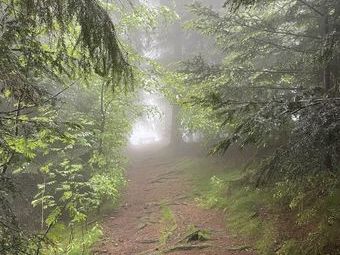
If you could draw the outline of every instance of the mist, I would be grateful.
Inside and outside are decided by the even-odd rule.
[[[153,144],[165,144],[169,143],[170,138],[167,134],[169,130],[169,122],[171,122],[171,108],[169,104],[163,96],[159,94],[151,93],[142,91],[139,96],[139,104],[146,108],[146,112],[141,116],[137,119],[133,126],[132,133],[129,139],[131,145],[135,145],[136,146],[140,145]]]
[[[0,4],[0,255],[7,255],[203,255],[340,255],[340,0],[135,0],[38,0],[2,0]]]

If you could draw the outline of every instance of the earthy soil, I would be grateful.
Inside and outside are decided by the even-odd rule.
[[[138,149],[130,152],[131,164],[127,172],[128,180],[127,189],[122,199],[122,206],[105,219],[103,223],[104,231],[104,237],[93,250],[94,254],[101,255],[107,254],[122,255],[150,255],[154,254],[189,255],[244,255],[255,254],[251,251],[246,250],[241,241],[236,239],[228,232],[224,222],[224,212],[212,209],[204,209],[198,205],[192,192],[194,184],[193,176],[185,172],[176,163],[183,157],[182,153],[171,153],[166,149],[158,147]],[[184,239],[190,233],[189,229],[206,231],[210,232],[208,240],[202,241],[190,241]],[[173,214],[173,219],[167,219],[164,215],[164,207]],[[166,233],[168,237],[164,243],[160,242]]]

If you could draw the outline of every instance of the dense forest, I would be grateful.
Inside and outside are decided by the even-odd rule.
[[[0,0],[0,255],[35,254],[131,254],[189,254],[340,255],[340,0],[335,0],[142,0]]]

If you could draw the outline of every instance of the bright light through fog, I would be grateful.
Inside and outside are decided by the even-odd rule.
[[[141,103],[142,104],[150,108],[152,113],[146,114],[143,116],[134,124],[133,131],[130,137],[130,144],[135,145],[142,145],[156,143],[164,142],[165,126],[166,121],[165,118],[168,107],[167,103],[164,102],[164,98],[160,96],[155,94],[151,94],[144,92],[140,95]]]
[[[130,138],[130,143],[134,145],[140,145],[154,143],[160,142],[161,140],[160,134],[157,133],[156,130],[151,129],[142,122],[138,122],[134,127],[133,132]]]

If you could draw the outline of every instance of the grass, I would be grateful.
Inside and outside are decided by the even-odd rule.
[[[159,241],[161,245],[165,245],[170,238],[173,234],[177,228],[177,224],[175,216],[172,211],[168,206],[162,205],[161,206],[161,218],[162,228],[161,228]]]
[[[280,235],[277,227],[277,219],[272,215],[275,208],[272,194],[266,190],[254,189],[240,183],[245,173],[241,167],[237,168],[227,168],[222,164],[215,164],[210,160],[203,158],[184,158],[177,163],[177,167],[184,170],[194,181],[194,185],[193,194],[196,198],[195,199],[199,205],[205,208],[217,208],[224,211],[226,216],[225,219],[227,229],[236,236],[241,237],[251,243],[250,245],[260,254],[272,255],[277,246]]]
[[[250,190],[249,188],[234,184],[242,178],[243,174],[241,170],[230,170],[219,176],[212,176],[209,181],[205,186],[210,188],[202,193],[196,200],[202,206],[208,208],[218,208],[224,210],[226,214],[226,224],[229,230],[236,235],[249,240],[249,242],[253,242],[253,247],[261,254],[270,254],[273,249],[273,247],[277,242],[278,235],[277,230],[275,227],[275,219],[271,217],[266,217],[268,213],[267,211],[271,204],[272,199],[269,193],[258,190]]]
[[[226,226],[231,233],[243,239],[256,250],[257,254],[266,255],[340,255],[340,198],[340,189],[332,186],[329,195],[317,196],[319,190],[325,190],[325,183],[333,183],[328,181],[317,183],[306,182],[282,181],[267,187],[256,188],[245,181],[245,172],[242,167],[234,168],[229,168],[220,164],[214,164],[209,160],[202,158],[184,158],[178,162],[177,167],[186,171],[194,181],[193,195],[200,206],[207,208],[217,208],[225,212]],[[302,183],[309,183],[304,187]]]

